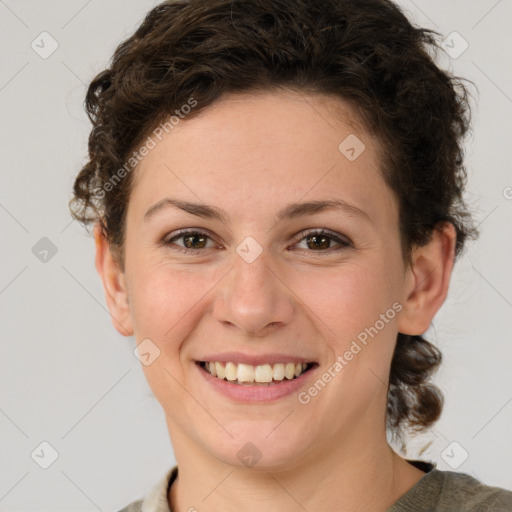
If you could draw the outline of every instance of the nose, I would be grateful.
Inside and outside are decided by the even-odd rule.
[[[264,250],[261,255],[253,261],[249,263],[237,254],[234,257],[234,267],[220,284],[215,299],[213,313],[215,319],[230,328],[236,328],[247,337],[259,338],[267,336],[274,331],[290,323],[294,310],[294,304],[293,293],[286,285],[284,278],[276,268],[271,268],[267,255]]]

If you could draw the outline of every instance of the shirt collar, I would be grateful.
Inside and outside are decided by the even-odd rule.
[[[174,468],[169,469],[156,485],[155,485],[145,497],[141,506],[141,512],[172,512],[168,503],[168,491],[170,486],[177,476],[177,466],[172,467]]]
[[[168,495],[169,489],[177,476],[178,469],[177,465],[167,471],[164,475],[145,497],[141,506],[141,512],[172,512],[168,503]],[[426,463],[422,461],[411,460],[407,460],[407,462],[428,473],[436,474],[435,465],[431,463]],[[411,493],[406,493],[397,503],[397,505]],[[423,483],[426,481],[422,479]]]

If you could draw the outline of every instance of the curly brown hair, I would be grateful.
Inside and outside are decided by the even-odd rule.
[[[470,127],[468,91],[461,80],[440,69],[434,62],[438,33],[412,25],[398,7],[388,0],[178,0],[164,2],[151,10],[134,34],[118,46],[107,69],[98,74],[89,85],[86,98],[86,109],[93,126],[89,139],[89,160],[77,176],[70,206],[74,217],[85,225],[98,222],[122,268],[126,212],[134,173],[129,173],[115,186],[105,186],[152,131],[193,98],[197,103],[187,116],[192,117],[225,94],[284,88],[312,94],[329,94],[348,102],[366,129],[376,135],[382,146],[382,174],[398,200],[400,235],[404,262],[411,264],[412,248],[426,244],[442,222],[451,222],[456,230],[456,258],[460,254],[468,237],[476,238],[478,233],[462,197],[467,178],[463,160],[463,141]],[[437,421],[443,406],[442,394],[429,380],[442,360],[440,351],[421,336],[398,333],[390,374],[387,410],[387,428],[399,438],[405,428],[420,430]]]

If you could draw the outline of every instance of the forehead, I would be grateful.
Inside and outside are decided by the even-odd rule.
[[[228,95],[189,119],[180,120],[168,133],[164,133],[141,162],[135,172],[129,209],[140,218],[151,205],[169,195],[196,202],[213,203],[241,218],[254,216],[251,206],[258,208],[264,207],[270,214],[292,201],[341,198],[364,209],[371,217],[378,221],[384,211],[394,210],[391,192],[382,178],[378,141],[363,129],[348,105],[341,100],[330,96],[310,95],[289,92]]]

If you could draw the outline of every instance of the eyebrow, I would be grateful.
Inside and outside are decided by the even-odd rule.
[[[276,222],[286,219],[291,219],[302,216],[319,213],[328,210],[339,210],[351,215],[360,217],[371,222],[369,215],[365,212],[357,207],[348,203],[341,199],[332,199],[330,200],[319,200],[297,203],[291,203],[280,210],[275,217]],[[223,210],[217,207],[205,204],[196,203],[170,198],[164,198],[156,203],[147,210],[144,216],[144,221],[148,221],[152,217],[159,212],[170,207],[176,207],[190,214],[209,219],[215,219],[225,223],[229,223],[229,215]]]

